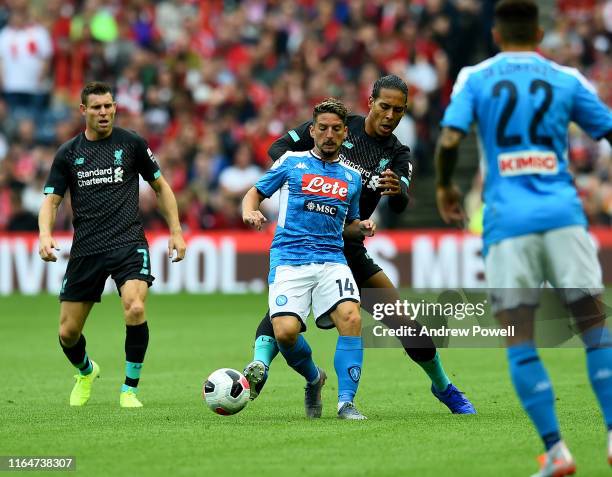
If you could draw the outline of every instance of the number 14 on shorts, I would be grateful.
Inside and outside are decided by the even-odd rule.
[[[338,279],[335,281],[338,287],[339,291],[339,297],[343,297],[345,293],[348,295],[355,295],[355,289],[353,283],[350,278],[348,278],[348,277],[344,279],[344,285],[342,279]]]

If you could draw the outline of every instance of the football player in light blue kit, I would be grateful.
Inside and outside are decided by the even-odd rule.
[[[343,253],[343,233],[348,237],[373,236],[376,226],[371,220],[359,221],[359,200],[361,189],[361,177],[359,172],[339,160],[339,150],[347,134],[347,111],[342,103],[334,99],[328,99],[314,107],[312,126],[309,130],[315,145],[314,150],[303,152],[288,152],[276,161],[272,167],[245,195],[242,205],[243,221],[258,230],[266,220],[259,208],[262,201],[280,189],[280,208],[277,226],[270,252],[269,305],[274,332],[280,351],[289,365],[306,379],[305,396],[306,417],[319,418],[322,412],[321,389],[326,379],[326,373],[316,366],[312,358],[311,348],[300,333],[305,330],[305,323],[312,308],[317,326],[324,328],[336,327],[339,333],[334,360],[334,364],[338,379],[338,418],[360,420],[367,418],[359,412],[353,403],[360,379],[363,356],[358,289]]]
[[[494,311],[502,326],[515,325],[516,335],[507,340],[510,373],[517,394],[543,441],[546,452],[540,459],[541,468],[536,477],[572,475],[576,465],[561,437],[555,412],[552,386],[534,345],[534,310],[538,303],[540,285],[546,281],[558,288],[575,318],[586,348],[588,374],[608,428],[608,461],[612,460],[612,342],[598,298],[602,290],[602,276],[595,249],[586,231],[587,222],[570,173],[567,155],[567,127],[573,120],[595,139],[612,139],[612,113],[599,99],[593,87],[576,69],[561,66],[534,52],[543,35],[538,22],[538,7],[534,0],[503,0],[496,5],[493,35],[502,52],[476,66],[464,68],[457,78],[450,104],[445,113],[436,154],[438,208],[444,221],[461,223],[464,218],[460,203],[461,193],[451,180],[461,140],[475,121],[482,152],[481,164],[484,180],[484,241],[485,269]]]

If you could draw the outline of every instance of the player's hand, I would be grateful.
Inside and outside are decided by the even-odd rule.
[[[369,220],[366,220],[360,221],[359,226],[360,230],[364,237],[370,237],[375,235],[376,231],[376,225],[374,221],[367,219]]]
[[[401,186],[399,178],[396,173],[389,169],[386,169],[381,175],[378,184],[378,189],[382,189],[381,195],[383,196],[387,195],[392,196],[401,194]]]
[[[458,187],[454,185],[445,186],[438,186],[436,192],[436,199],[439,212],[441,217],[446,224],[454,224],[461,228],[464,228],[466,217],[461,204],[462,194]]]
[[[265,216],[258,209],[253,211],[248,211],[243,214],[243,222],[248,225],[258,230],[262,230],[263,224],[268,221]]]
[[[178,262],[184,259],[186,251],[186,244],[181,232],[171,234],[168,244],[168,258],[173,260],[171,262]],[[173,259],[174,251],[176,251],[176,257]]]
[[[39,239],[39,254],[42,260],[48,262],[56,262],[57,258],[53,251],[59,251],[58,245],[54,238],[50,236],[41,236]]]

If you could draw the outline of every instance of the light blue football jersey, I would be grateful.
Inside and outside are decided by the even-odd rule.
[[[484,179],[484,253],[490,245],[507,238],[573,225],[586,225],[586,219],[568,167],[567,129],[570,122],[574,121],[593,138],[600,139],[612,130],[612,112],[597,96],[595,89],[578,70],[557,64],[534,52],[503,52],[475,66],[463,68],[457,78],[449,105],[442,121],[442,126],[455,128],[467,133],[472,123],[476,123],[481,152],[481,168]]]
[[[359,218],[359,200],[361,189],[361,176],[358,171],[339,161],[331,163],[325,162],[310,152],[290,152],[282,155],[255,185],[258,191],[266,197],[270,197],[274,192],[280,189],[280,206],[277,226],[270,251],[270,268],[269,283],[273,282],[276,267],[280,265],[299,265],[330,262],[346,264],[343,249],[343,232],[345,221],[349,223]]]

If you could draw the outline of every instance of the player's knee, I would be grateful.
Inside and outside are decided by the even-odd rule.
[[[61,323],[59,330],[59,337],[62,344],[67,347],[71,347],[75,345],[78,341],[82,332],[76,327],[68,323]]]
[[[300,328],[290,321],[284,320],[279,320],[275,322],[273,320],[274,330],[274,334],[276,339],[278,343],[286,347],[288,346],[292,346],[296,343],[299,333]]]
[[[355,306],[342,311],[344,312],[338,316],[337,323],[337,327],[340,333],[343,334],[356,335],[360,334],[361,328],[361,317],[359,312],[359,308]]]
[[[136,299],[125,304],[125,314],[126,320],[132,324],[135,324],[132,322],[137,322],[142,320],[144,316],[145,309],[144,304],[141,300]]]
[[[277,342],[286,347],[288,346],[292,346],[296,343],[297,339],[299,333],[292,329],[286,328],[282,328],[279,330],[275,330],[275,335]]]

